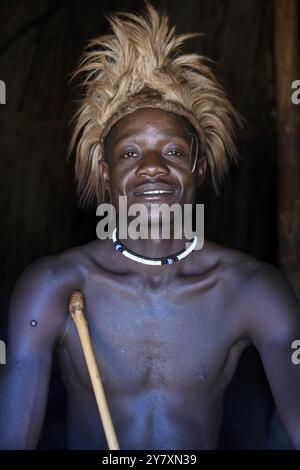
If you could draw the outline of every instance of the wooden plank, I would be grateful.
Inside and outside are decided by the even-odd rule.
[[[279,191],[278,204],[279,238],[279,257],[280,265],[300,298],[300,143],[300,124],[299,115],[300,107],[292,103],[291,96],[293,91],[291,87],[293,81],[300,78],[299,64],[298,33],[297,27],[298,17],[298,0],[275,0],[275,59],[276,81],[277,114],[278,134],[278,187]]]

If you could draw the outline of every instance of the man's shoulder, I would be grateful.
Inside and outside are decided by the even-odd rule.
[[[33,318],[40,326],[39,330],[42,337],[46,331],[55,338],[64,327],[65,322],[68,318],[68,313],[67,308],[70,294],[75,290],[80,290],[84,288],[85,281],[92,262],[87,245],[81,246],[72,248],[57,254],[40,258],[31,263],[20,276],[15,286],[11,297],[10,306],[10,317],[14,325],[19,325],[18,328],[28,325]]]
[[[37,302],[43,304],[50,302],[57,305],[65,303],[68,295],[74,290],[80,289],[83,287],[88,274],[91,270],[94,263],[92,258],[89,253],[88,244],[71,248],[57,254],[43,257],[32,262],[23,272],[18,279],[15,286],[12,298],[12,303],[29,302]]]
[[[276,267],[270,264],[260,260],[250,254],[219,245],[211,242],[207,242],[206,247],[206,252],[205,256],[211,259],[213,264],[218,268],[222,282],[238,290],[241,296],[253,295],[255,293],[267,299],[273,294],[277,296],[281,294],[284,295],[287,291],[291,292],[291,288],[281,271]]]
[[[258,273],[266,276],[274,270],[277,270],[273,266],[261,261],[247,253],[223,246],[210,241],[205,241],[203,253],[206,260],[210,260],[210,263],[214,265],[225,274],[230,277],[234,276],[241,281],[245,279],[249,280],[251,277],[253,280]]]
[[[258,331],[263,335],[267,331],[272,341],[279,341],[290,336],[292,331],[299,326],[300,309],[298,300],[290,284],[281,271],[275,266],[259,260],[248,254],[211,243],[205,248],[214,254],[218,268],[218,278],[230,303],[230,310],[235,313],[249,330],[251,337],[255,337]]]
[[[220,264],[220,278],[228,291],[232,293],[232,303],[234,311],[239,312],[242,316],[252,331],[269,331],[271,337],[288,337],[295,326],[299,321],[300,308],[297,298],[290,284],[279,268],[259,260],[252,256],[242,252],[214,245],[211,249],[216,253]]]
[[[83,273],[91,267],[93,263],[93,259],[91,255],[91,248],[92,242],[86,244],[70,248],[57,254],[41,257],[32,262],[24,271],[23,276],[34,278],[42,277],[53,283],[63,281],[63,279],[78,278],[83,275]]]

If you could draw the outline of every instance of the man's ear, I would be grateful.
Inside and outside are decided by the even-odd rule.
[[[207,161],[206,157],[203,157],[199,159],[196,166],[196,170],[197,186],[201,186],[205,180],[207,168]]]
[[[98,164],[100,167],[100,171],[104,185],[105,190],[109,191],[110,189],[109,171],[109,167],[107,163],[103,160],[105,159],[100,159],[98,160]]]
[[[104,189],[104,195],[103,193],[104,201],[102,202],[111,202],[112,198],[111,195],[110,184],[109,171],[109,167],[107,163],[102,159],[99,159],[98,162],[99,168]],[[105,195],[106,194],[108,194],[108,200]]]

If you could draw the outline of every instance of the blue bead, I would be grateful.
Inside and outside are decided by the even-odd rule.
[[[124,248],[120,243],[116,242],[115,243],[115,249],[120,252],[121,252],[125,249]]]

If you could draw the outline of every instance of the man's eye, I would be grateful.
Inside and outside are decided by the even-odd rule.
[[[169,150],[164,154],[168,156],[185,157],[186,155],[183,151],[176,149],[170,149],[172,150]]]
[[[120,156],[125,159],[131,158],[135,158],[139,156],[138,155],[136,152],[132,151],[129,151],[125,153]]]

